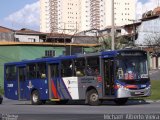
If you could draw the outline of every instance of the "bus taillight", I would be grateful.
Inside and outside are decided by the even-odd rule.
[[[102,77],[100,76],[98,76],[97,79],[98,82],[102,82]]]

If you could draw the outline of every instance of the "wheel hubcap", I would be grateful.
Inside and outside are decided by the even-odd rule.
[[[91,101],[97,101],[98,97],[99,96],[95,93],[91,95]]]
[[[36,102],[38,101],[38,96],[35,94],[33,94],[33,101]]]

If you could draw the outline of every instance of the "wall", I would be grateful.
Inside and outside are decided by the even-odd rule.
[[[8,33],[10,32],[1,32],[0,35],[0,41],[14,41],[14,33],[12,32]]]
[[[160,36],[160,26],[159,28],[160,24],[160,18],[156,18],[156,19],[149,20],[147,21],[143,21],[139,28],[138,29],[138,37],[136,41],[134,42],[138,45],[147,45],[148,41],[147,43],[147,40],[153,40],[154,43],[154,37]]]
[[[15,35],[16,40],[18,37],[19,42],[40,42],[39,36],[37,35]]]

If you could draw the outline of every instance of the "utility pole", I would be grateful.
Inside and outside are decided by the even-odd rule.
[[[112,36],[111,49],[114,50],[115,48],[115,44],[114,46],[115,42],[115,33],[114,20],[114,0],[112,0],[112,8],[111,6],[112,10],[112,33],[111,31]]]

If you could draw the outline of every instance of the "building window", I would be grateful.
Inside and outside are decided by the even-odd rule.
[[[16,38],[16,42],[19,42],[20,41],[19,38]]]
[[[45,56],[48,57],[54,57],[55,55],[55,50],[46,50],[45,52]]]

